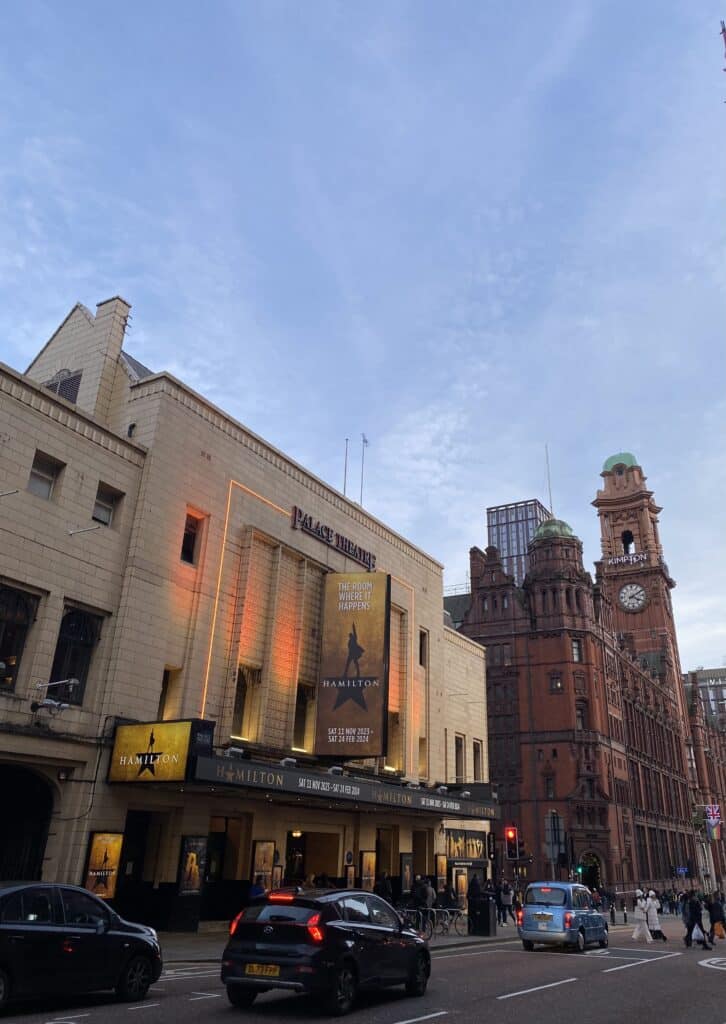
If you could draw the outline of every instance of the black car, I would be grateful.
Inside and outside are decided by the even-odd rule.
[[[0,1011],[14,998],[52,994],[73,994],[113,989],[121,999],[131,1001],[144,999],[150,985],[159,978],[162,968],[162,956],[155,931],[149,927],[124,921],[101,900],[85,889],[73,886],[39,882],[0,882]]]
[[[405,984],[408,995],[422,996],[425,992],[432,964],[426,941],[403,922],[388,903],[369,892],[353,890],[316,890],[282,889],[255,900],[236,916],[230,927],[230,938],[223,955],[221,978],[225,984],[230,1002],[237,1007],[250,1007],[258,993],[275,988],[317,995],[330,1013],[339,1015],[350,1011],[359,989]]]

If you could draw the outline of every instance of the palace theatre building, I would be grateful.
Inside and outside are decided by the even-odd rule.
[[[468,850],[498,817],[488,783],[484,649],[443,624],[441,565],[167,373],[153,373],[122,350],[129,305],[117,297],[91,311],[77,304],[24,374],[0,366],[0,491],[0,784],[7,795],[0,845],[0,875],[84,883],[126,915],[165,927],[195,928],[200,919],[228,919],[258,874],[267,886],[314,877],[343,885],[370,885],[385,870],[403,893],[417,872],[466,884],[447,857],[447,836],[455,833]]]

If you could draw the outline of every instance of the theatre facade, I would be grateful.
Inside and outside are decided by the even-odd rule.
[[[447,855],[447,833],[480,838],[499,814],[488,783],[484,650],[442,622],[442,565],[167,373],[153,373],[122,350],[129,305],[118,297],[98,306],[95,315],[77,305],[23,375],[0,365],[1,476],[0,523],[9,542],[0,549],[0,780],[11,794],[5,838],[0,839],[0,873],[84,883],[127,915],[164,927],[195,928],[200,920],[228,918],[258,874],[268,886],[313,876],[367,887],[385,869],[403,893],[417,872],[466,885],[467,878]]]

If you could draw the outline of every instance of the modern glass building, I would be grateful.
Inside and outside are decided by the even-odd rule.
[[[527,549],[537,527],[546,520],[552,518],[550,511],[536,498],[519,502],[487,508],[488,545],[498,548],[506,572],[514,576],[517,585],[521,585],[528,569]]]

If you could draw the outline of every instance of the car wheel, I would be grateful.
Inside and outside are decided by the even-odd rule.
[[[350,963],[344,963],[333,974],[331,991],[327,994],[324,1000],[325,1009],[332,1015],[339,1016],[346,1014],[351,1010],[355,1000],[358,984],[354,966]]]
[[[603,938],[599,940],[599,947],[604,949],[608,947],[609,943],[609,934],[607,928],[604,933]]]
[[[580,930],[577,934],[576,941],[576,949],[578,953],[584,952],[586,945],[585,937],[584,932]]]
[[[523,949],[526,951],[534,951],[534,942],[527,940],[522,940]]]
[[[10,996],[10,979],[8,975],[4,970],[0,970],[0,1013],[7,1006]]]
[[[255,1000],[258,993],[257,989],[247,988],[237,985],[227,985],[227,995],[230,1003],[237,1008],[246,1008],[251,1007]]]
[[[115,990],[118,997],[124,1001],[138,1001],[145,998],[152,981],[152,965],[147,956],[139,955],[131,958],[125,966],[119,979]]]
[[[426,990],[428,979],[428,972],[426,959],[424,955],[419,953],[416,957],[410,974],[405,986],[406,994],[413,997],[419,997],[424,995]]]

